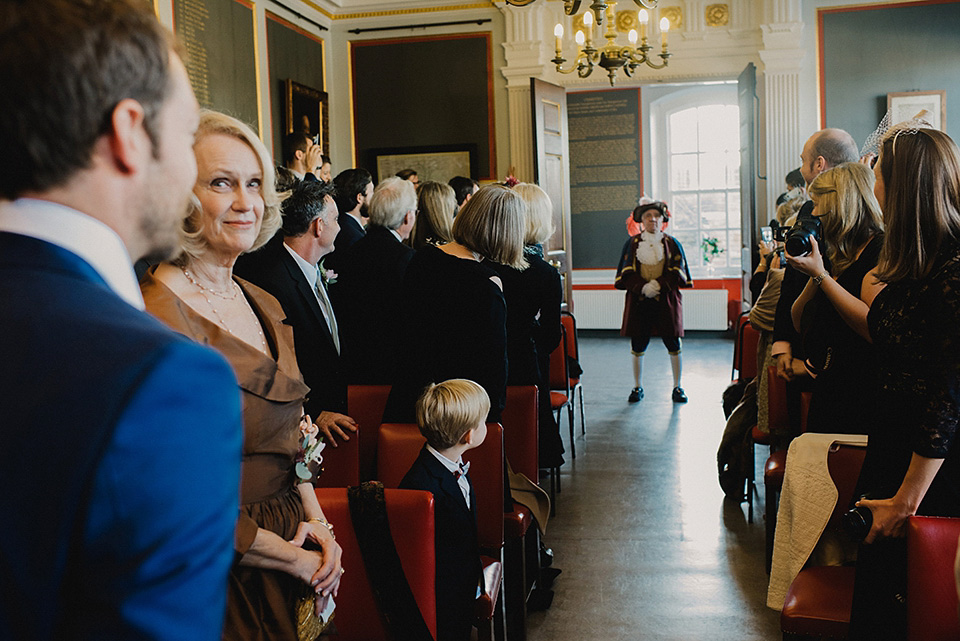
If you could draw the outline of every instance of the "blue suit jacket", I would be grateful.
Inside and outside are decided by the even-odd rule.
[[[437,641],[464,641],[469,638],[473,620],[481,567],[476,518],[476,494],[468,473],[467,478],[470,485],[470,507],[468,508],[455,476],[423,446],[417,459],[400,484],[401,489],[429,490],[434,497],[436,567]]]
[[[85,261],[58,246],[16,234],[0,233],[0,428],[0,597],[0,639],[219,639],[225,607],[227,573],[233,559],[233,534],[237,513],[242,428],[240,398],[233,372],[218,354],[178,336],[116,296]]]

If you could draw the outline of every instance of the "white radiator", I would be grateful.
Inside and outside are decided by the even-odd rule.
[[[574,310],[578,327],[584,329],[619,329],[621,325],[625,293],[618,290],[573,290]],[[726,330],[728,326],[727,311],[727,290],[682,290],[684,330]]]

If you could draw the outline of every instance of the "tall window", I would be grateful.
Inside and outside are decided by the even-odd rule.
[[[662,126],[660,140],[662,152],[659,156],[660,197],[667,202],[672,216],[668,232],[677,238],[684,247],[693,277],[739,277],[741,260],[741,223],[739,177],[739,111],[734,93],[730,101],[729,92],[718,93],[709,87],[655,111]]]

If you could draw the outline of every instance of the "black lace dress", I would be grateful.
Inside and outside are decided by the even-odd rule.
[[[930,275],[918,281],[891,283],[878,294],[867,317],[878,363],[879,406],[877,426],[870,433],[867,454],[858,484],[857,496],[866,492],[879,499],[893,496],[900,487],[913,454],[945,460],[916,512],[921,515],[960,516],[960,447],[954,447],[960,413],[960,242],[944,246]],[[906,539],[892,537],[859,547],[850,639],[901,639],[906,635]]]

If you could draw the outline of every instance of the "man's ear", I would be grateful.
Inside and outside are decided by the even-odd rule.
[[[124,99],[119,102],[111,113],[111,128],[107,135],[112,162],[118,171],[129,174],[144,170],[146,165],[153,156],[153,143],[144,126],[145,113],[143,107],[138,101],[131,99]]]
[[[462,436],[459,442],[460,445],[472,445],[474,440],[474,436],[476,431],[475,429],[470,429]]]
[[[414,211],[409,211],[405,214],[402,225],[408,225],[412,226],[415,222],[415,217],[416,215]]]
[[[323,221],[321,217],[317,215],[310,224],[309,231],[313,236],[315,238],[319,238],[322,232],[323,228]]]

